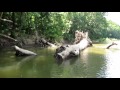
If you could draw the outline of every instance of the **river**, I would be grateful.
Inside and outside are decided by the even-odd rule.
[[[120,56],[120,49],[105,49],[106,45],[107,44],[94,44],[93,47],[90,47],[81,52],[80,56],[68,59],[61,62],[56,61],[56,60],[54,57],[54,55],[55,49],[45,48],[34,47],[30,48],[31,47],[27,48],[27,49],[32,51],[38,54],[37,56],[18,57],[15,56],[15,51],[10,49],[0,49],[0,78],[120,78]]]

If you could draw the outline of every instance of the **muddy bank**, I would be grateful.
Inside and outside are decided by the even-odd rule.
[[[33,35],[28,35],[30,36],[27,35],[14,38],[16,39],[9,37],[11,36],[3,35],[5,36],[1,36],[0,39],[0,47],[2,48],[6,47],[10,47],[16,45],[20,47],[33,46],[43,47],[47,47],[51,46],[50,47],[58,46],[61,44],[59,43],[55,43],[51,42],[45,38],[41,37],[37,37],[37,38]]]

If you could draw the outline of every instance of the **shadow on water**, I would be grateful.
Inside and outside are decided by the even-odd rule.
[[[59,65],[60,65],[64,62],[69,61],[71,66],[73,63],[74,65],[75,61],[81,56],[73,56],[75,57],[70,57],[64,60],[60,59],[56,59],[55,57],[55,62]]]
[[[28,77],[37,78],[35,77],[41,78],[41,77],[45,78],[49,78],[52,76],[50,74],[52,66],[53,66],[53,62],[50,58],[52,58],[48,56],[48,57],[42,56],[38,56],[36,57],[30,58],[29,60],[29,57],[27,61],[26,57],[21,64],[20,62],[20,65],[21,77]],[[48,59],[49,57],[49,60]]]
[[[16,53],[13,51],[8,52],[10,51],[8,50],[2,50],[2,52],[0,52],[0,58],[1,56],[0,65],[0,77],[13,77],[11,78],[16,77],[23,77],[21,78],[28,77],[50,77],[50,72],[52,67],[53,61],[53,59],[49,53],[46,49],[42,50],[37,48],[38,49],[30,49],[37,52],[38,54],[40,51],[40,55],[36,56],[19,57],[16,57],[14,54]],[[47,55],[48,54],[50,55]]]
[[[62,64],[64,60],[59,59],[55,59],[55,62],[59,65],[61,65]]]
[[[71,57],[70,64],[70,65],[74,64],[79,58],[81,56],[77,56],[72,58]]]

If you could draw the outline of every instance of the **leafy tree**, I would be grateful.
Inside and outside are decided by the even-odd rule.
[[[37,33],[38,31],[39,36],[43,37],[52,42],[59,41],[63,39],[64,37],[64,39],[72,42],[74,39],[74,33],[76,30],[83,31],[88,31],[91,39],[96,39],[109,37],[112,38],[120,38],[119,33],[120,35],[120,26],[110,21],[107,21],[105,17],[106,12],[0,12],[0,33],[7,34],[5,35],[10,35],[15,38],[18,36],[27,35],[34,35],[36,31]]]

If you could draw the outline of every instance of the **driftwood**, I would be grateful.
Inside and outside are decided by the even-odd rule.
[[[82,41],[79,41],[79,43],[72,45],[64,45],[56,49],[55,56],[58,60],[59,59],[63,60],[67,58],[73,56],[71,57],[76,56],[78,56],[80,54],[80,50],[81,51],[88,47],[88,46],[92,46],[92,42],[88,36],[88,32],[83,34],[85,34],[85,37],[80,40]]]
[[[37,55],[37,54],[31,51],[23,49],[15,45],[14,47],[16,51],[16,54],[14,55],[19,56],[26,56],[33,55]]]
[[[48,46],[52,47],[56,46],[56,45],[49,42],[43,38],[42,38],[38,41],[40,42],[36,44],[38,44],[42,47],[44,47]]]
[[[116,43],[113,42],[113,43],[106,47],[108,48],[105,49],[109,49],[111,46],[116,45],[118,44]]]

